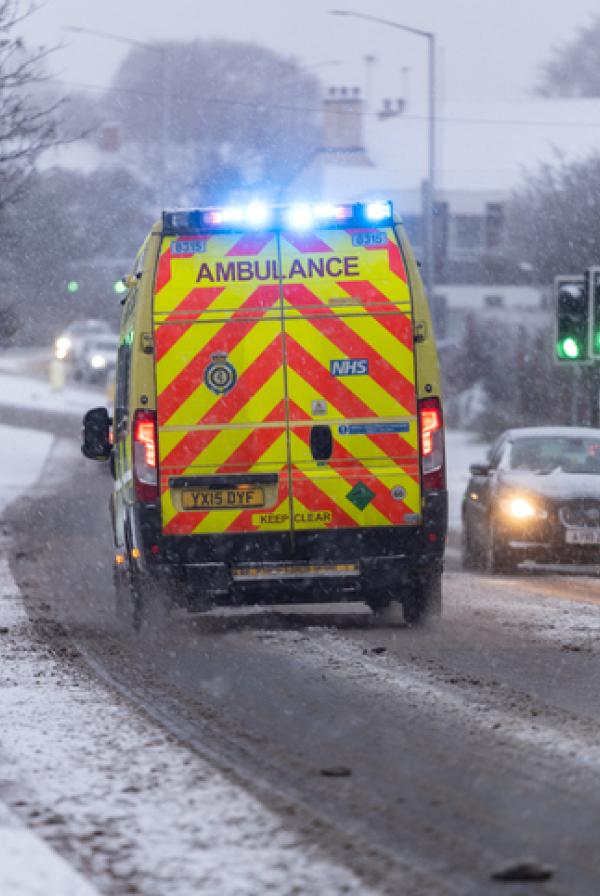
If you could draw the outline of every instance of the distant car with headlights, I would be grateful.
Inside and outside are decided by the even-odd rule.
[[[55,358],[62,361],[76,361],[80,356],[84,343],[92,338],[112,333],[112,328],[107,322],[100,320],[89,319],[75,321],[68,325],[55,340],[54,347]]]
[[[577,427],[539,427],[507,430],[490,447],[486,463],[470,465],[470,477],[462,503],[462,554],[464,568],[486,568],[491,572],[512,572],[524,560],[552,563],[600,563],[600,429]]]
[[[118,335],[110,333],[103,335],[99,335],[85,341],[82,346],[77,358],[74,362],[73,374],[75,379],[90,383],[106,383],[115,370],[118,345]]]

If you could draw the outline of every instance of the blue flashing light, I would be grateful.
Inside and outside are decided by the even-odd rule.
[[[287,212],[286,217],[286,222],[289,227],[294,230],[308,230],[314,223],[315,213],[308,204],[297,204],[291,206]]]
[[[386,201],[374,201],[368,203],[365,210],[365,218],[369,221],[374,223],[391,217],[391,204]]]
[[[332,220],[336,218],[336,206],[330,203],[320,203],[314,207],[314,217],[320,220]]]
[[[236,224],[243,223],[244,219],[244,208],[239,206],[233,206],[229,207],[224,207],[221,213],[222,222],[225,224]]]
[[[270,219],[270,211],[268,206],[262,202],[256,201],[251,203],[246,207],[245,219],[248,225],[252,227],[259,227],[266,226]]]

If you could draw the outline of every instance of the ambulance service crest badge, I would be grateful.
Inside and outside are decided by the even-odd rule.
[[[213,353],[211,356],[211,362],[206,368],[204,374],[204,380],[205,384],[214,394],[223,395],[227,393],[233,388],[237,381],[237,372],[235,368],[227,359],[227,353]]]

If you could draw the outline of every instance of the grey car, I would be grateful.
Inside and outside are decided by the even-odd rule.
[[[501,434],[490,448],[486,463],[471,465],[469,481],[462,501],[462,555],[464,568],[486,568],[491,572],[513,572],[520,562],[528,559],[549,563],[600,563],[600,429],[577,427],[532,427],[508,430]]]

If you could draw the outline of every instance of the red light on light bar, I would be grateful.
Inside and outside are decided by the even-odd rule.
[[[211,225],[219,225],[223,223],[224,219],[222,210],[217,209],[213,209],[204,213],[204,220],[206,224]]]
[[[346,220],[352,218],[354,211],[352,206],[335,206],[334,216],[336,220]]]

